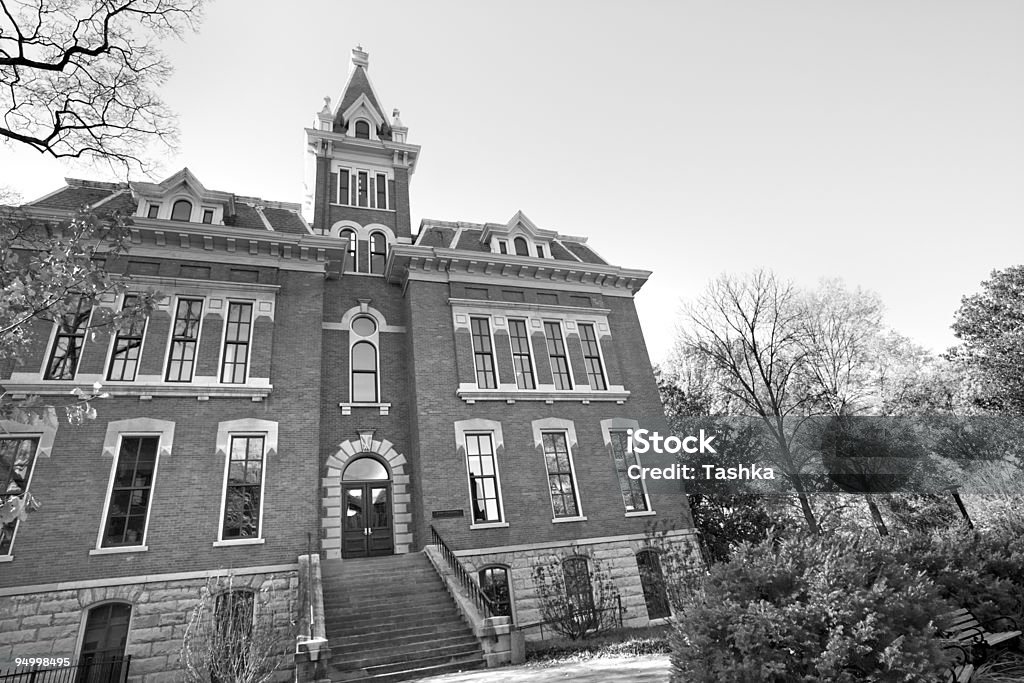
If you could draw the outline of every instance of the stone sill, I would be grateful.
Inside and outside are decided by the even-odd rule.
[[[645,511],[630,511],[625,513],[625,517],[630,518],[634,517],[638,517],[653,516],[657,514],[655,511],[651,510]]]
[[[142,545],[144,546],[128,546],[112,547],[96,548],[89,550],[89,556],[117,554],[140,552],[144,552],[148,551],[148,546]]]
[[[509,528],[509,522],[494,522],[490,523],[470,524],[470,530],[477,530],[499,528]]]
[[[107,393],[112,397],[138,396],[142,400],[149,400],[155,397],[182,397],[206,400],[213,398],[249,398],[255,402],[260,402],[271,394],[273,386],[226,386],[192,385],[185,383],[179,385],[142,383],[110,384],[103,383],[100,392]],[[73,381],[49,381],[44,383],[6,383],[4,386],[14,399],[23,399],[30,395],[68,395],[76,386],[89,394],[93,391],[91,383],[86,384]]]
[[[338,403],[339,407],[341,407],[343,416],[348,416],[352,414],[352,408],[377,408],[381,416],[388,416],[392,405],[391,403]]]
[[[265,539],[261,538],[254,538],[240,539],[223,540],[217,541],[212,544],[212,547],[224,547],[241,546],[260,545],[265,543]]]
[[[465,389],[458,389],[455,394],[468,404],[473,404],[478,401],[503,401],[510,405],[520,401],[542,401],[549,405],[558,402],[578,402],[584,404],[588,404],[592,402],[614,402],[619,405],[624,405],[630,395],[630,391],[606,391],[600,392],[584,391],[542,391],[528,390],[516,391]]]
[[[5,556],[0,556],[0,563],[11,562],[15,559],[13,555],[3,555]]]
[[[588,521],[588,518],[585,516],[577,516],[575,517],[556,518],[552,519],[552,523],[562,523],[581,522]]]

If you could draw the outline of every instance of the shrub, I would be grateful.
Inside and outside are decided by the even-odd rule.
[[[938,681],[949,664],[934,633],[933,617],[949,610],[932,582],[893,557],[890,546],[866,533],[856,536],[797,537],[778,544],[767,542],[739,547],[730,562],[711,566],[700,587],[688,597],[670,639],[672,646],[672,681],[689,683],[717,682],[878,681]]]
[[[567,557],[551,556],[546,561],[535,563],[531,575],[538,595],[542,620],[556,632],[571,640],[577,640],[589,634],[601,633],[621,625],[620,594],[599,559],[583,552]]]

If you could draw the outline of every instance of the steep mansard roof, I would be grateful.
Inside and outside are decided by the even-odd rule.
[[[139,204],[134,189],[149,190],[160,187],[157,183],[112,183],[66,178],[66,186],[37,200],[27,203],[26,206],[47,209],[75,210],[86,208],[113,212],[118,211],[124,214],[134,214]],[[248,229],[306,235],[311,233],[300,215],[298,204],[265,201],[259,198],[219,193],[230,197],[235,212],[224,223]]]
[[[454,249],[482,253],[493,253],[487,238],[488,226],[473,223],[424,220],[420,227],[420,231],[415,243],[420,246]],[[581,262],[598,265],[609,265],[595,251],[585,244],[585,239],[552,233],[537,241],[547,244],[550,259],[577,263]],[[518,218],[514,217],[511,224],[516,222]]]

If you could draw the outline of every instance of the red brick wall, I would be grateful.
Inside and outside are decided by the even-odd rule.
[[[605,350],[615,358],[616,375],[633,394],[626,404],[561,402],[550,405],[535,401],[465,403],[455,395],[455,357],[463,358],[469,338],[453,335],[447,285],[439,283],[411,282],[406,292],[415,392],[415,473],[417,544],[422,544],[432,522],[457,548],[484,547],[642,533],[653,520],[688,524],[688,508],[682,496],[651,495],[656,517],[626,518],[612,459],[605,446],[599,421],[614,417],[635,419],[664,431],[664,418],[635,309],[631,299],[606,298],[598,304],[613,310],[609,315],[611,334]],[[453,422],[473,418],[494,420],[502,423],[505,449],[498,456],[507,529],[470,530],[471,516],[465,461],[458,455]],[[573,454],[582,508],[587,522],[553,523],[543,456],[533,441],[531,421],[551,417],[573,420],[578,442]],[[535,334],[536,360],[541,381],[550,376],[545,348]],[[432,510],[465,509],[463,518],[431,519]]]
[[[13,548],[14,560],[0,572],[0,587],[97,578],[295,562],[306,546],[305,531],[319,528],[319,466],[316,454],[319,443],[319,414],[322,292],[322,274],[285,272],[280,275],[271,377],[275,391],[263,402],[240,399],[155,398],[143,402],[136,397],[112,398],[95,402],[99,417],[76,428],[62,416],[51,457],[37,458],[30,489],[43,505],[19,529]],[[96,547],[112,460],[101,453],[108,421],[144,417],[176,422],[172,454],[159,460],[150,512],[146,552],[90,556],[89,550]],[[214,453],[218,422],[244,418],[272,420],[279,422],[279,453],[266,459],[263,545],[213,549],[212,545],[218,539],[225,461]],[[165,348],[159,336],[147,340],[147,357],[159,358]],[[167,327],[150,324],[150,334],[166,335]]]

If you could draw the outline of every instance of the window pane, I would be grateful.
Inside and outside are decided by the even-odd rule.
[[[362,139],[369,139],[370,135],[370,128],[369,123],[364,120],[358,120],[355,124],[355,137]]]
[[[105,547],[139,545],[143,544],[148,509],[156,466],[156,458],[159,436],[145,437],[122,437],[108,509],[105,530],[101,545]]]
[[[649,619],[656,619],[670,616],[670,611],[665,582],[660,565],[660,560],[657,552],[650,550],[643,550],[636,555],[636,559]]]
[[[50,380],[66,380],[74,378],[84,343],[92,308],[92,301],[84,297],[77,297],[64,312],[59,315],[56,321],[57,326],[49,359],[44,378]]]
[[[158,217],[159,209],[159,204],[149,204],[147,212],[147,217],[151,219],[155,219]]]
[[[516,376],[517,388],[522,389],[532,389],[536,387],[533,373],[530,344],[525,320],[509,320],[509,329],[514,368]]]
[[[561,432],[548,432],[542,434],[542,440],[545,464],[548,475],[548,485],[554,518],[579,516],[578,502],[572,475],[571,457],[568,451],[565,433]]]
[[[566,350],[560,324],[556,322],[545,322],[544,327],[548,354],[550,359],[553,381],[556,389],[563,390],[573,389]]]
[[[12,497],[20,495],[27,491],[39,440],[35,438],[0,438],[0,506]],[[15,520],[0,526],[0,555],[9,555],[19,521]]]
[[[192,204],[186,200],[177,200],[172,207],[172,214],[171,219],[178,221],[190,221],[192,210]]]
[[[251,331],[252,303],[229,302],[227,322],[225,328],[224,350],[222,363],[221,378],[221,383],[245,383],[249,353],[249,340]]]
[[[222,538],[257,538],[261,535],[259,525],[262,494],[263,463],[265,439],[263,436],[237,436],[232,438],[225,497],[224,519],[222,533]]]
[[[587,371],[588,379],[591,389],[598,390],[607,390],[607,384],[601,360],[599,346],[593,325],[580,323],[579,328],[584,357],[584,361]]]
[[[389,477],[386,469],[380,462],[373,458],[367,457],[362,457],[351,462],[346,468],[343,475],[343,480],[350,481],[387,480]]]
[[[478,388],[492,389],[497,388],[497,376],[495,370],[489,326],[489,320],[485,318],[471,318],[471,327],[475,369]]]
[[[387,203],[387,180],[386,176],[382,174],[378,174],[376,177],[376,204],[377,208],[385,209],[388,208]]]
[[[352,402],[377,402],[376,372],[353,372],[352,377]]]
[[[169,354],[166,381],[173,382],[188,382],[192,380],[194,361],[202,311],[203,299],[178,299],[172,333],[172,340]]]
[[[490,434],[468,434],[466,438],[467,466],[469,477],[469,485],[474,523],[502,522],[499,502],[500,498],[497,477],[497,466]]]
[[[373,319],[366,317],[357,317],[352,321],[351,326],[352,332],[361,337],[367,337],[376,332],[377,327],[375,322]]]
[[[529,252],[528,245],[525,239],[521,237],[516,237],[514,240],[514,246],[516,255],[523,256],[530,256]]]

